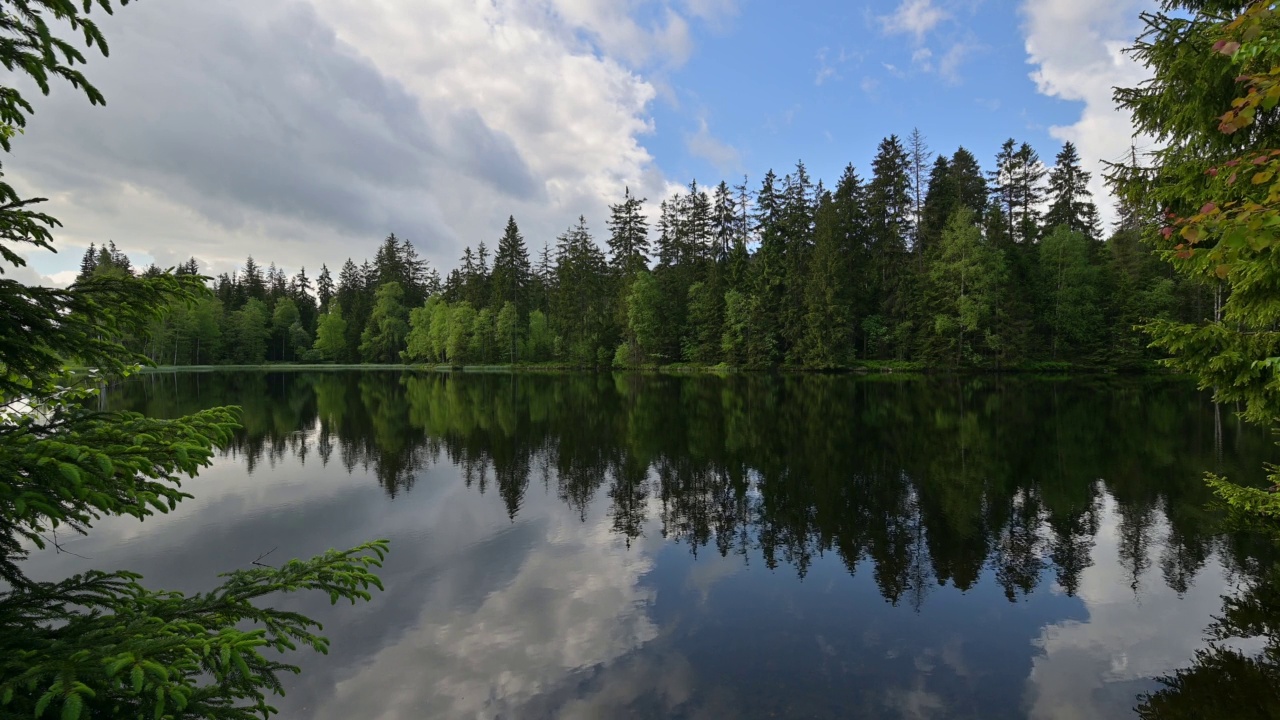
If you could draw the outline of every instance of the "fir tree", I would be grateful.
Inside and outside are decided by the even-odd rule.
[[[610,264],[616,274],[625,282],[637,273],[647,269],[650,246],[648,235],[648,224],[643,212],[643,205],[647,200],[633,197],[627,186],[624,190],[624,198],[622,202],[610,206],[610,217],[607,223],[610,233],[608,244],[610,251]]]
[[[319,304],[319,309],[321,313],[327,313],[329,308],[330,302],[334,298],[335,287],[329,271],[326,265],[322,264],[322,268],[318,277],[316,287]]]
[[[509,216],[508,222],[498,247],[491,278],[492,294],[491,307],[501,308],[504,303],[512,303],[517,312],[517,319],[522,320],[527,314],[529,307],[529,288],[532,273],[527,249],[513,216]]]
[[[1080,167],[1080,159],[1074,145],[1067,141],[1055,159],[1055,165],[1048,175],[1048,194],[1049,208],[1044,217],[1044,231],[1049,232],[1059,227],[1065,227],[1095,241],[1099,240],[1099,223],[1098,212],[1088,188],[1090,174]]]

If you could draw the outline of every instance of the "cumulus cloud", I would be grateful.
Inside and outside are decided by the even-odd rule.
[[[924,36],[949,16],[944,10],[934,6],[932,0],[903,0],[893,13],[879,18],[885,32],[892,34],[900,33],[913,35],[917,42],[923,40]]]
[[[248,0],[213,3],[143,3],[105,21],[113,55],[93,61],[89,73],[108,99],[107,108],[92,108],[67,87],[37,102],[38,114],[6,168],[22,192],[50,197],[49,211],[64,221],[60,246],[82,247],[111,238],[125,251],[165,260],[194,255],[215,272],[237,264],[248,254],[293,268],[368,256],[387,232],[410,238],[431,261],[451,267],[464,245],[496,241],[507,215],[514,213],[531,245],[541,245],[580,213],[598,219],[623,186],[656,197],[667,184],[641,140],[654,129],[647,110],[657,93],[648,73],[683,63],[691,50],[690,23],[721,21],[735,11],[733,0],[641,0],[624,4],[594,0],[427,0],[415,3],[369,3],[352,0],[291,0],[265,5]]]
[[[1138,33],[1138,14],[1157,5],[1151,0],[1026,0],[1021,9],[1028,62],[1036,67],[1031,76],[1039,92],[1047,96],[1084,103],[1079,118],[1073,124],[1049,128],[1053,137],[1076,144],[1088,168],[1093,174],[1091,189],[1099,203],[1104,219],[1110,221],[1115,215],[1103,177],[1103,161],[1122,160],[1133,143],[1148,144],[1143,138],[1135,139],[1128,114],[1116,108],[1112,99],[1112,88],[1138,85],[1146,76],[1145,70],[1122,52]]]

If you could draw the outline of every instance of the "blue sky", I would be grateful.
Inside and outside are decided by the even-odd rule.
[[[949,154],[962,144],[988,163],[1006,137],[1031,142],[1049,161],[1063,142],[1050,136],[1049,127],[1070,124],[1081,114],[1077,103],[1049,97],[1035,91],[1016,7],[1008,3],[982,3],[956,10],[920,40],[911,32],[886,33],[884,16],[893,13],[893,4],[856,4],[831,0],[805,3],[803,10],[758,0],[744,3],[728,30],[701,32],[689,63],[669,76],[674,100],[654,103],[657,131],[648,144],[662,168],[674,177],[731,178],[745,172],[757,179],[772,166],[780,175],[801,158],[815,175],[834,181],[849,161],[865,176],[879,139],[891,134],[905,136],[918,127],[934,151]],[[721,159],[689,142],[702,131],[725,145]],[[949,53],[958,60],[938,68]]]
[[[1112,107],[1111,87],[1139,82],[1144,73],[1123,55],[1150,0],[911,0],[768,2],[761,0],[305,0],[170,0],[132,4],[103,21],[113,55],[91,59],[88,73],[108,99],[107,107],[91,107],[65,86],[36,101],[37,115],[4,168],[21,192],[51,198],[46,209],[62,220],[58,255],[34,255],[25,280],[67,283],[85,246],[111,240],[141,263],[175,264],[193,256],[211,273],[235,269],[247,255],[294,270],[369,258],[388,232],[409,238],[442,271],[452,267],[466,245],[496,244],[509,214],[515,216],[531,248],[540,248],[582,215],[601,240],[608,206],[628,187],[652,205],[695,178],[705,185],[747,176],[753,189],[770,167],[782,175],[803,159],[812,175],[832,184],[850,161],[866,176],[879,139],[920,128],[933,151],[949,154],[963,144],[987,166],[1006,137],[1032,143],[1048,164],[1066,139],[1076,143],[1089,171],[1126,154],[1132,140],[1128,119]],[[1101,177],[1092,185],[1109,217]]]

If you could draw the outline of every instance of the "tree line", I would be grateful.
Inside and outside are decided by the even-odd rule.
[[[1135,325],[1155,319],[1190,321],[1211,318],[1222,301],[1218,285],[1177,274],[1140,243],[1151,214],[1126,202],[1114,230],[1104,237],[1077,150],[1067,142],[1048,168],[1028,144],[1007,140],[987,172],[967,149],[934,156],[917,130],[905,142],[893,135],[880,142],[868,180],[848,166],[832,190],[811,178],[803,162],[781,178],[770,170],[755,190],[722,181],[708,191],[696,182],[660,202],[651,227],[645,200],[627,191],[610,209],[603,249],[584,218],[532,255],[515,219],[510,217],[494,251],[481,241],[444,277],[421,258],[410,241],[389,234],[370,262],[346,261],[335,276],[323,265],[314,280],[302,269],[290,277],[273,263],[264,268],[250,256],[241,269],[214,277],[210,294],[193,305],[173,307],[146,335],[129,342],[157,362],[170,365],[281,362],[504,364],[551,362],[576,366],[693,364],[828,369],[888,361],[918,361],[934,367],[1014,368],[1042,362],[1133,368],[1156,358]],[[110,245],[85,252],[80,277],[133,270],[127,257]],[[194,258],[175,271],[198,274]]]

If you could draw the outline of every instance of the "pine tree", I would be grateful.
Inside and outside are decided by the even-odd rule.
[[[1055,165],[1048,175],[1048,194],[1049,208],[1044,218],[1044,232],[1049,233],[1056,228],[1065,226],[1070,230],[1084,235],[1091,240],[1098,241],[1100,232],[1098,212],[1088,188],[1090,174],[1080,167],[1080,159],[1074,145],[1067,141],[1055,159]]]
[[[607,223],[610,233],[608,244],[610,251],[610,264],[625,286],[636,273],[647,270],[650,247],[648,236],[648,224],[643,212],[643,205],[647,200],[634,198],[626,187],[624,191],[624,198],[622,202],[610,206],[610,217]]]
[[[912,231],[911,220],[913,201],[911,194],[909,157],[896,135],[881,141],[873,163],[873,175],[867,187],[870,263],[874,270],[872,295],[879,303],[879,312],[870,318],[872,331],[863,333],[865,339],[875,339],[875,348],[868,347],[867,351],[877,357],[901,356],[906,347],[906,340],[912,329],[907,319],[910,305],[906,283],[910,276],[905,267],[908,239]]]
[[[93,274],[97,264],[97,251],[94,243],[91,243],[82,258],[78,275],[75,281],[79,282],[90,278]]]
[[[810,367],[822,369],[847,364],[853,358],[853,292],[849,263],[851,256],[848,238],[843,237],[837,202],[829,193],[821,198],[816,217],[816,242],[810,269],[810,280],[805,284],[806,294],[805,336],[801,346],[801,362]],[[846,169],[842,184],[858,182],[851,166]]]
[[[317,280],[316,288],[319,305],[319,309],[321,313],[328,313],[330,302],[334,297],[335,287],[329,271],[326,265],[322,264],[322,268]]]
[[[246,260],[244,267],[240,274],[240,282],[245,288],[246,297],[264,301],[267,296],[267,284],[263,277],[261,268],[250,255]]]
[[[1040,208],[1046,192],[1043,183],[1046,171],[1035,150],[1028,143],[1022,143],[1015,157],[1015,196],[1019,212],[1018,216],[1014,224],[1017,241],[1024,243],[1032,243],[1039,239],[1040,219]]]
[[[914,251],[920,229],[922,218],[924,199],[930,184],[926,180],[933,154],[928,146],[925,138],[918,128],[913,128],[907,147],[910,168],[911,190],[911,197],[913,204],[911,219],[912,235],[912,248]]]
[[[725,181],[721,181],[713,192],[711,218],[711,234],[714,245],[714,259],[720,263],[727,257],[739,233],[737,229],[738,215],[733,192]]]
[[[491,278],[493,295],[490,303],[491,307],[500,308],[506,303],[512,303],[517,312],[517,320],[522,323],[529,309],[529,289],[532,273],[527,249],[513,216],[509,216],[508,222],[498,247]]]
[[[782,358],[782,329],[781,308],[786,298],[786,241],[781,199],[776,186],[777,177],[771,170],[766,173],[756,197],[755,226],[759,231],[760,245],[754,260],[754,279],[749,306],[752,310],[750,340],[747,349],[747,362],[754,366],[766,366],[778,363]]]
[[[558,240],[556,261],[554,273],[555,283],[552,319],[557,321],[557,333],[562,339],[565,359],[576,364],[590,366],[607,363],[612,354],[607,348],[616,347],[609,336],[611,308],[607,294],[607,265],[604,256],[592,238],[586,224],[585,217],[580,217],[577,225],[566,232]]]

